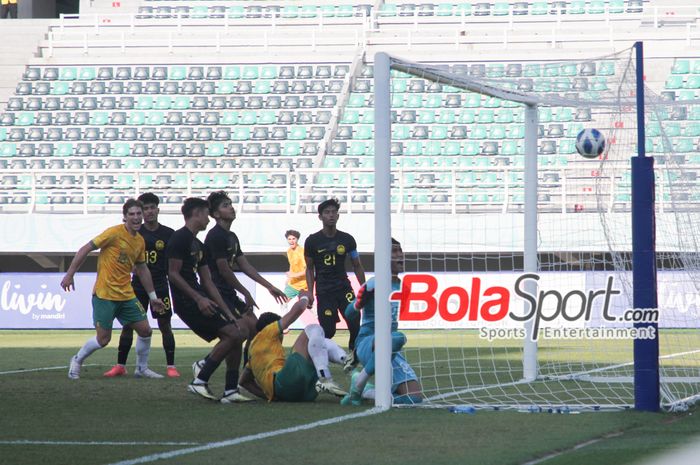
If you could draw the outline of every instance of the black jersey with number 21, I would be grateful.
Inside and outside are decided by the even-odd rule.
[[[347,288],[349,281],[345,267],[346,258],[357,249],[356,241],[350,234],[337,230],[335,236],[329,238],[320,231],[309,236],[304,243],[304,255],[313,259],[316,279],[316,293],[331,292]]]

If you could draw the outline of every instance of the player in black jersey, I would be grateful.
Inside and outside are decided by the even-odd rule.
[[[332,338],[336,331],[336,324],[339,320],[339,313],[343,315],[350,333],[349,347],[353,355],[355,340],[359,331],[360,318],[347,318],[344,312],[349,302],[353,301],[355,297],[345,269],[345,261],[350,257],[354,273],[360,285],[365,284],[365,273],[359,257],[356,241],[350,234],[337,230],[336,226],[339,216],[340,204],[337,199],[329,199],[318,205],[318,213],[323,225],[323,229],[309,236],[305,241],[304,250],[307,269],[306,278],[310,293],[312,297],[308,307],[312,307],[314,285],[316,290],[317,310],[318,320],[324,330],[326,338]],[[350,356],[346,368],[355,364],[356,357]]]
[[[239,326],[246,329],[248,333],[248,341],[252,340],[256,332],[255,328],[257,320],[252,310],[256,305],[251,294],[240,282],[236,277],[234,271],[235,266],[253,280],[266,288],[279,303],[285,303],[287,298],[283,291],[277,288],[261,276],[257,270],[250,264],[241,249],[240,241],[235,233],[231,231],[231,226],[236,217],[236,212],[228,195],[223,191],[211,192],[208,198],[210,216],[216,221],[216,225],[207,233],[205,243],[209,256],[208,262],[213,280],[223,299],[231,310]],[[234,373],[230,373],[231,377],[238,376],[238,365]],[[239,362],[240,364],[241,347],[237,347]],[[241,300],[237,294],[241,294],[246,301]],[[234,369],[232,363],[229,369]]]
[[[226,403],[252,400],[238,393],[238,376],[232,377],[228,375],[232,367],[238,368],[239,361],[234,353],[234,348],[239,347],[247,336],[247,332],[237,324],[231,311],[213,282],[208,264],[206,247],[196,237],[197,233],[205,230],[209,222],[207,200],[197,198],[187,198],[184,203],[181,210],[185,219],[185,226],[174,232],[166,249],[166,254],[168,261],[168,275],[172,288],[172,301],[174,311],[191,330],[208,342],[218,338],[218,342],[206,358],[193,364],[194,379],[188,387],[189,391],[206,398]],[[226,385],[224,395],[220,400],[211,392],[208,386],[209,378],[225,358],[227,369]]]
[[[144,193],[137,198],[143,205],[144,225],[139,231],[145,242],[145,261],[151,274],[157,297],[164,303],[164,310],[160,313],[151,308],[151,315],[158,323],[166,356],[167,370],[167,377],[180,377],[174,363],[175,341],[171,325],[172,312],[170,302],[170,295],[167,274],[167,260],[165,256],[165,248],[174,230],[158,223],[159,207],[159,197],[152,193]],[[126,376],[127,372],[125,365],[133,342],[133,329],[129,326],[125,326],[122,330],[119,342],[117,364],[103,375],[107,377]],[[147,293],[135,272],[132,276],[132,286],[138,300],[144,308],[148,308],[150,299]]]

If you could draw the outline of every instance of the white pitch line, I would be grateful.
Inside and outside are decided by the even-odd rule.
[[[207,443],[200,446],[149,455],[110,464],[111,465],[134,465],[152,462],[159,460],[168,459],[198,452],[237,445],[243,443],[307,430],[322,426],[330,425],[353,419],[374,415],[382,412],[386,410],[373,408],[362,412],[350,414],[286,428],[272,431],[255,434],[222,441]]]
[[[45,371],[65,369],[70,368],[67,366],[55,366],[53,367],[45,367],[29,369],[23,369],[8,371],[0,372],[0,375],[16,374],[32,372]],[[96,366],[96,364],[84,364],[83,367],[92,366]]]
[[[37,440],[0,440],[0,445],[38,445],[61,446],[194,446],[199,445],[202,443],[192,442],[128,442],[106,441],[49,441],[45,440],[41,441]]]

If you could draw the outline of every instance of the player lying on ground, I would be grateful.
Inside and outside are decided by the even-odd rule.
[[[369,379],[375,372],[375,356],[374,351],[375,329],[375,300],[374,291],[375,281],[372,277],[358,292],[358,297],[346,307],[346,315],[350,316],[362,311],[362,321],[356,344],[356,351],[363,368],[360,372],[355,372],[351,379],[350,393],[341,400],[342,405],[360,405],[363,391]],[[407,340],[405,335],[398,331],[398,302],[391,302],[392,317],[391,332],[392,358],[392,391],[394,404],[413,404],[422,402],[422,390],[415,373],[406,360],[401,351]],[[392,274],[392,290],[399,290],[401,284],[398,274],[404,271],[404,257],[400,243],[392,238],[391,270]]]
[[[257,326],[258,332],[250,345],[249,360],[240,379],[240,385],[257,396],[273,401],[303,402],[315,400],[318,394],[317,389],[340,397],[347,394],[333,381],[329,368],[329,362],[344,364],[347,357],[346,353],[334,342],[326,338],[320,325],[314,324],[307,326],[294,343],[291,354],[287,357],[282,344],[284,331],[305,312],[309,299],[308,292],[302,292],[298,300],[284,316],[269,312],[263,313],[258,319]]]
[[[131,282],[132,271],[137,275],[149,298],[151,307],[157,312],[162,312],[164,308],[163,302],[157,297],[149,269],[144,261],[145,243],[143,237],[137,233],[142,226],[143,216],[143,205],[139,200],[129,199],[123,206],[123,223],[109,228],[80,248],[61,282],[62,289],[67,292],[75,289],[74,276],[92,250],[100,249],[97,266],[97,276],[92,295],[93,320],[96,331],[96,336],[88,340],[71,360],[68,375],[69,379],[79,379],[83,361],[95,351],[106,346],[111,340],[113,322],[116,317],[122,325],[131,325],[138,335],[136,346],[137,359],[135,377],[158,378],[163,377],[148,368],[152,332],[144,308],[136,297]]]

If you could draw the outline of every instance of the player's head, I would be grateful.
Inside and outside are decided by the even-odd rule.
[[[198,231],[201,231],[205,229],[209,222],[208,211],[208,202],[204,199],[193,197],[185,199],[181,208],[182,213],[186,222]]]
[[[140,201],[130,197],[123,205],[122,211],[123,213],[123,220],[128,230],[134,233],[139,230],[143,221],[143,205]]]
[[[285,232],[285,239],[286,237],[288,243],[291,248],[296,248],[297,245],[300,237],[300,235],[299,231],[293,230],[290,229]]]
[[[264,312],[258,317],[258,321],[256,323],[256,330],[258,333],[267,326],[272,323],[279,321],[281,318],[281,316],[275,313],[271,312]]]
[[[216,220],[234,221],[236,217],[236,213],[231,200],[225,191],[220,190],[213,192],[208,196],[207,201],[209,205],[209,215]]]
[[[158,221],[159,207],[159,197],[152,193],[148,192],[140,195],[138,199],[143,205],[143,210],[144,222],[149,223],[154,223]]]
[[[404,271],[404,256],[400,242],[393,238],[391,238],[391,242],[392,246],[391,251],[391,270],[392,276],[397,276]]]
[[[335,198],[325,200],[318,205],[318,212],[319,218],[322,222],[324,227],[335,227],[336,224],[339,217],[340,202]]]

